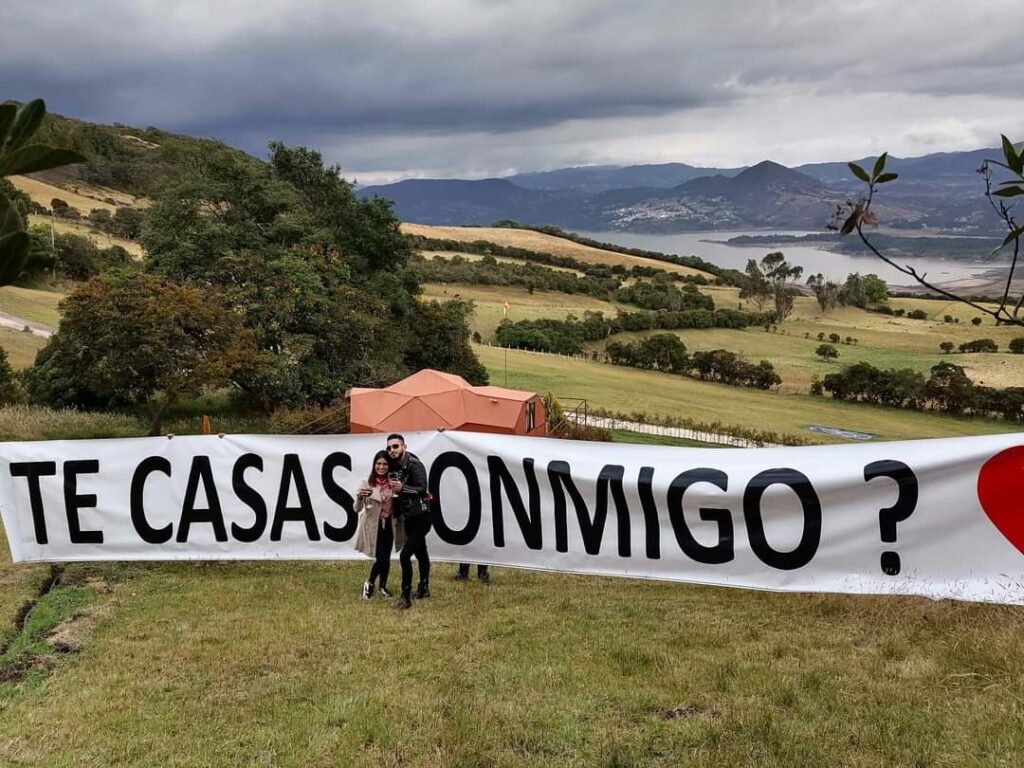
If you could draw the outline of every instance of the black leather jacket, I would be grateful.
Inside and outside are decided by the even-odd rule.
[[[421,511],[420,501],[426,496],[428,481],[425,467],[418,457],[407,450],[404,455],[403,463],[398,466],[396,470],[403,485],[402,490],[398,496],[398,507],[400,515],[415,515]]]

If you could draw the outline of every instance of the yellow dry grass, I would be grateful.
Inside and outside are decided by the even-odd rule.
[[[74,184],[66,188],[50,184],[28,176],[12,176],[9,180],[19,189],[27,194],[35,202],[47,208],[51,208],[51,201],[55,198],[60,198],[84,216],[94,209],[104,209],[113,213],[119,207],[141,207],[147,205],[148,201],[142,198],[136,198],[126,193],[108,188],[83,184]]]
[[[566,239],[529,230],[506,228],[433,226],[408,223],[402,223],[401,228],[403,233],[431,238],[456,240],[466,242],[482,240],[503,246],[521,248],[538,252],[570,257],[596,265],[645,266],[659,268],[685,275],[703,275],[711,277],[708,273],[688,267],[587,246]]]

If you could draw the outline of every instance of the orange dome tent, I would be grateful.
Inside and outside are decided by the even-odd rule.
[[[353,388],[348,393],[350,404],[350,432],[359,433],[447,429],[494,433],[528,435],[546,435],[546,417],[542,400],[536,393],[491,386],[472,386],[459,376],[425,368],[383,389]]]

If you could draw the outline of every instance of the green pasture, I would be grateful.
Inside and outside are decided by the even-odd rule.
[[[56,590],[42,600],[9,653],[22,648],[22,670],[0,683],[0,763],[29,766],[384,766],[826,766],[1018,766],[1024,759],[1024,722],[1021,711],[1024,614],[1018,609],[914,599],[795,595],[495,569],[492,586],[453,582],[454,565],[434,564],[433,597],[402,613],[385,601],[358,599],[367,563],[68,565]],[[70,636],[76,652],[60,652],[52,646]]]
[[[58,304],[66,295],[63,291],[34,287],[24,287],[9,285],[0,287],[0,312],[16,316],[54,328],[59,324],[60,318]]]
[[[556,356],[504,350],[494,347],[476,346],[477,354],[488,370],[493,384],[504,385],[511,387],[575,398],[585,398],[593,405],[628,414],[636,411],[664,415],[797,435],[813,442],[845,442],[840,439],[808,432],[806,426],[815,424],[870,433],[880,440],[894,440],[1014,432],[1018,426],[997,420],[956,418],[934,413],[882,408],[864,404],[838,402],[826,397],[769,392],[698,381],[690,378]]]
[[[585,295],[543,291],[538,290],[531,294],[525,289],[503,286],[475,286],[460,284],[426,284],[424,288],[423,298],[441,301],[457,298],[474,301],[476,307],[474,315],[470,322],[472,329],[479,332],[485,341],[491,338],[497,326],[505,316],[511,321],[543,318],[564,320],[569,313],[581,318],[586,310],[603,312],[608,316],[615,316],[618,306],[627,307]],[[509,303],[507,314],[503,304]]]
[[[6,351],[10,365],[16,370],[29,367],[34,363],[37,352],[46,344],[46,339],[23,331],[0,327],[0,347]]]

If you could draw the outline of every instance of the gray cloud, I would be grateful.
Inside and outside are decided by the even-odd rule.
[[[1024,90],[1024,60],[1014,35],[1024,20],[1019,2],[978,1],[967,12],[961,2],[775,0],[771,2],[650,2],[406,0],[378,4],[321,2],[307,3],[94,2],[74,7],[44,0],[10,9],[4,26],[15,32],[0,50],[0,84],[6,97],[44,96],[54,110],[91,120],[147,125],[217,137],[259,153],[270,139],[309,143],[358,172],[399,175],[404,172],[487,173],[509,168],[549,167],[584,158],[625,162],[649,159],[698,160],[701,155],[746,162],[752,140],[791,154],[829,129],[820,114],[851,115],[834,133],[865,123],[857,109],[876,109],[866,127],[883,140],[943,147],[987,130],[996,119],[1020,120],[1014,107],[999,107]],[[796,130],[788,147],[766,122],[783,100],[807,119],[777,116]],[[900,102],[918,104],[916,114],[906,114]],[[623,132],[636,138],[632,156]],[[968,102],[981,113],[960,113]],[[749,146],[729,147],[728,136]],[[934,128],[919,122],[952,121]]]

